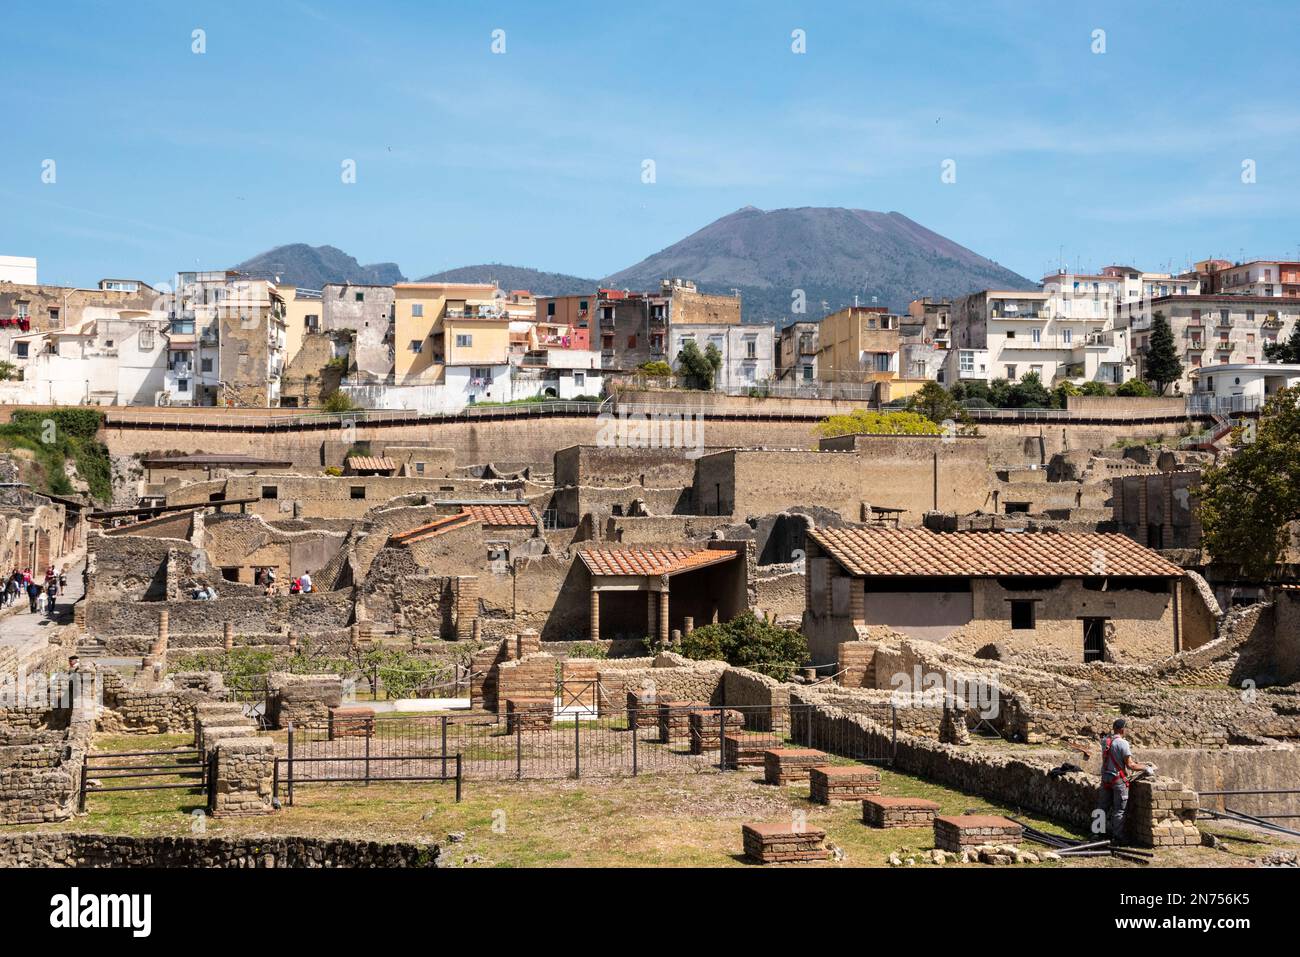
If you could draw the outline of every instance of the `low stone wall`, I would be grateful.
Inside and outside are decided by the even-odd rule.
[[[900,732],[893,743],[894,768],[964,791],[1037,812],[1084,830],[1089,830],[1099,794],[1100,777],[1080,772],[1049,776],[1050,762],[937,742]],[[794,712],[796,739],[835,741],[846,753],[890,753],[892,739],[889,729],[867,718],[820,702],[816,695],[797,689],[792,692],[792,703],[810,705]],[[1148,795],[1141,806],[1147,810],[1129,814],[1130,836],[1142,839],[1143,835],[1162,833],[1153,816],[1175,817],[1162,800],[1151,800]],[[1196,796],[1176,781],[1161,777],[1159,787],[1180,793],[1177,817],[1181,844],[1185,823],[1194,826],[1195,812],[1184,809],[1189,792],[1194,805]]]
[[[351,589],[331,592],[313,592],[307,595],[266,597],[227,597],[209,601],[185,599],[166,601],[91,601],[86,618],[86,630],[97,637],[157,635],[160,612],[167,611],[169,620],[169,639],[174,647],[188,635],[221,636],[225,622],[230,622],[236,634],[275,632],[287,628],[301,635],[345,630],[352,618],[353,598]]]
[[[241,730],[248,737],[232,737],[221,740],[216,746],[216,774],[211,786],[213,795],[212,812],[214,817],[246,816],[273,813],[273,779],[276,755],[274,742],[269,738],[253,737],[254,732]],[[214,729],[210,729],[206,738],[211,739]]]
[[[436,844],[390,843],[303,837],[261,836],[238,838],[212,837],[141,837],[83,833],[32,832],[0,835],[0,867],[87,868],[129,867],[156,868],[404,868],[437,866],[441,848]]]

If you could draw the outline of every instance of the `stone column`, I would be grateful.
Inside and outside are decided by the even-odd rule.
[[[687,635],[692,633],[694,629],[694,619],[691,615],[684,618],[683,633]]]
[[[223,650],[230,653],[233,647],[233,624],[228,621],[223,624]]]
[[[656,611],[657,607],[656,592],[647,592],[647,615],[646,634],[652,638],[657,634],[656,621]]]
[[[593,587],[590,592],[590,614],[589,637],[591,641],[599,641],[600,637],[600,625],[599,621],[600,603],[599,592]]]

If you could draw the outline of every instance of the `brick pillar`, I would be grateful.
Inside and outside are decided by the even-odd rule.
[[[593,641],[598,641],[600,638],[600,628],[599,617],[600,605],[599,592],[593,587],[590,593],[590,614],[589,637]]]
[[[646,634],[652,637],[657,634],[656,619],[657,600],[655,592],[647,592],[647,615]]]
[[[1163,505],[1162,544],[1164,548],[1173,548],[1173,496],[1172,475],[1166,474],[1161,477],[1161,486]]]
[[[228,621],[223,624],[223,650],[230,653],[233,647],[233,624]]]
[[[684,618],[683,633],[688,635],[694,631],[694,619],[691,615]]]
[[[669,592],[666,586],[659,593],[659,604],[658,627],[660,642],[667,643],[669,639]]]
[[[865,624],[865,593],[863,581],[856,579],[850,579],[850,619],[855,624]]]

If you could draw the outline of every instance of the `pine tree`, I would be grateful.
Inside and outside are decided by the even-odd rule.
[[[1158,395],[1163,395],[1169,384],[1179,379],[1182,375],[1183,367],[1176,350],[1172,333],[1168,322],[1163,316],[1156,316],[1153,321],[1151,335],[1145,363],[1145,378],[1153,384]]]

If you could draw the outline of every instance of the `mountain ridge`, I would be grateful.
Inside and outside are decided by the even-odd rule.
[[[800,319],[814,319],[848,305],[880,305],[900,313],[914,297],[953,297],[986,288],[1036,289],[1038,284],[894,211],[881,212],[843,207],[793,207],[765,211],[751,205],[736,210],[632,265],[600,279],[497,263],[461,266],[427,274],[418,281],[498,282],[503,289],[525,289],[542,296],[590,292],[599,286],[657,291],[660,279],[677,277],[694,280],[701,291],[715,293],[741,292],[745,322],[773,321],[780,325]],[[390,283],[404,280],[396,263],[364,265],[334,246],[279,245],[233,268],[315,289],[329,281]],[[801,293],[805,310],[796,311]]]

